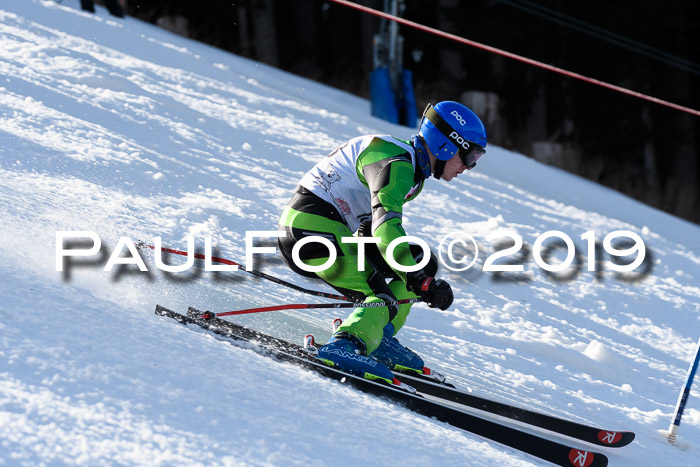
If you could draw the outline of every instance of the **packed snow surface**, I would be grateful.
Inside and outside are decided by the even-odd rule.
[[[127,247],[117,249],[121,237],[185,250],[188,236],[202,249],[205,237],[212,237],[217,255],[243,263],[246,231],[271,231],[302,174],[343,140],[365,133],[384,133],[407,139],[414,131],[374,119],[365,100],[183,38],[134,19],[116,20],[99,7],[96,16],[79,11],[77,1],[0,1],[0,224],[0,465],[294,465],[298,464],[489,465],[542,465],[539,460],[259,354],[244,346],[234,346],[152,314],[157,303],[183,312],[188,305],[219,312],[249,307],[319,301],[242,272],[212,273],[199,266],[182,273],[166,273],[157,268],[152,250],[141,251],[148,273],[131,264],[103,271],[110,255],[130,257]],[[472,235],[481,250],[476,265],[464,273],[442,269],[441,275],[452,284],[457,300],[447,312],[416,305],[399,338],[457,385],[479,395],[614,430],[633,430],[638,437],[628,448],[604,450],[613,465],[697,465],[700,434],[700,393],[692,390],[676,447],[659,433],[667,428],[700,332],[700,228],[594,184],[492,145],[477,168],[448,183],[429,179],[423,194],[406,206],[404,226],[435,248],[451,232]],[[297,342],[308,332],[326,340],[335,313],[323,309],[247,315],[234,321]],[[598,248],[591,272],[586,231],[600,240],[617,229],[633,232],[644,241],[648,260],[633,274],[618,274],[605,265],[611,257]],[[553,229],[571,237],[582,256],[579,274],[573,265],[561,273],[547,274],[529,254],[539,237]],[[63,272],[57,271],[56,232],[91,231],[101,239],[101,253],[67,261]],[[525,265],[522,273],[484,272],[486,259],[509,233],[518,233],[525,245],[504,260]],[[283,265],[278,254],[257,255],[256,268],[303,286],[332,292],[323,284],[296,276]],[[566,248],[555,248],[548,261],[553,265],[566,259]],[[163,257],[168,264],[183,264],[184,258]]]

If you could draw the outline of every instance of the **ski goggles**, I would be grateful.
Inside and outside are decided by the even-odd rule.
[[[471,169],[475,167],[477,162],[486,152],[484,148],[475,143],[466,141],[452,126],[443,119],[429,102],[423,114],[423,118],[427,118],[433,125],[459,149],[459,155],[466,168]]]
[[[485,154],[485,149],[479,146],[474,143],[465,142],[459,149],[459,155],[463,163],[468,169],[472,169],[476,166],[476,162]],[[464,145],[468,147],[465,150]]]

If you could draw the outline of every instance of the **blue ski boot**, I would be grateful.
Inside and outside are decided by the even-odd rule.
[[[415,392],[415,389],[401,382],[395,378],[393,373],[383,364],[372,358],[364,354],[365,347],[361,340],[349,334],[335,336],[326,344],[318,348],[317,357],[329,366],[336,367],[351,374],[367,379],[374,380],[378,380],[391,385],[396,386],[409,392]]]
[[[423,359],[414,352],[403,345],[394,337],[394,326],[390,321],[383,329],[384,333],[380,345],[371,355],[371,357],[381,362],[391,369],[399,372],[410,373],[418,373],[429,377],[441,383],[445,381],[445,376],[426,367],[425,367]]]

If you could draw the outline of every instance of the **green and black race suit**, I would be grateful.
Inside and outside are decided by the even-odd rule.
[[[406,235],[402,225],[403,204],[420,194],[425,177],[416,164],[414,148],[407,142],[383,135],[369,135],[356,138],[339,147],[315,165],[301,180],[296,194],[281,216],[280,229],[286,231],[287,237],[280,240],[280,249],[293,270],[309,276],[316,275],[341,292],[357,300],[375,301],[410,298],[416,297],[405,287],[406,273],[399,270],[390,271],[395,279],[388,285],[378,267],[366,263],[365,271],[359,271],[357,245],[342,242],[342,238],[356,234],[361,225],[371,222],[371,235],[379,239],[378,250],[385,261],[388,245],[394,240]],[[390,311],[387,307],[381,308],[357,308],[343,324],[339,331],[348,332],[362,339],[369,353],[380,344],[383,327],[391,320],[396,331],[402,327],[411,305],[403,305]],[[310,274],[302,271],[290,261],[293,244],[307,236],[320,236],[329,239],[336,249],[337,259],[330,268]],[[299,256],[305,265],[317,266],[325,263],[329,255],[327,247],[317,244],[307,244],[300,249]],[[403,266],[413,266],[416,262],[408,244],[403,242],[394,249],[394,258]]]
[[[383,255],[389,243],[395,239],[406,235],[402,225],[403,204],[418,195],[423,186],[424,176],[416,167],[414,148],[405,142],[389,136],[370,135],[356,138],[339,147],[313,167],[300,181],[301,185],[336,208],[352,232],[356,232],[362,223],[371,220],[371,234],[379,239],[379,248]],[[396,251],[396,258],[410,256],[400,249]],[[398,248],[406,249],[408,245],[404,244]]]

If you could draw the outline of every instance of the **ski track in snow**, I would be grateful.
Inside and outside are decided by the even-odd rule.
[[[121,236],[150,243],[159,235],[167,246],[184,249],[187,236],[212,237],[219,256],[244,262],[246,230],[276,230],[277,219],[303,172],[340,142],[357,134],[377,132],[408,138],[412,131],[371,118],[367,101],[168,33],[132,18],[115,21],[99,6],[97,15],[84,14],[73,5],[38,0],[0,4],[0,250],[5,260],[0,267],[0,464],[281,465],[316,462],[418,465],[540,465],[538,460],[336,384],[152,315],[156,302],[180,311],[189,305],[216,311],[316,300],[246,274],[213,274],[199,268],[173,276],[157,270],[152,252],[143,252],[149,274],[130,267],[101,271]],[[421,196],[405,206],[406,229],[435,246],[444,235],[458,231],[471,234],[481,246],[477,266],[466,272],[441,272],[456,290],[455,306],[446,312],[417,305],[399,337],[457,384],[482,395],[610,429],[634,430],[638,437],[630,447],[606,452],[613,465],[694,464],[700,427],[699,390],[693,390],[682,422],[680,447],[669,446],[658,431],[667,428],[700,328],[700,228],[572,175],[494,146],[476,170],[448,184],[430,180]],[[517,232],[529,247],[546,230],[564,231],[584,253],[583,232],[594,230],[599,237],[624,228],[644,238],[654,269],[643,281],[629,282],[606,270],[599,280],[584,268],[574,279],[557,283],[528,259],[523,273],[502,281],[481,269],[492,247],[485,239],[491,232]],[[324,309],[245,315],[235,321],[293,341],[312,331],[320,341],[328,337],[333,314]],[[94,230],[104,243],[100,260],[79,261],[65,273],[55,271],[56,230]],[[276,254],[256,259],[260,269],[308,288],[326,288],[289,272]]]

